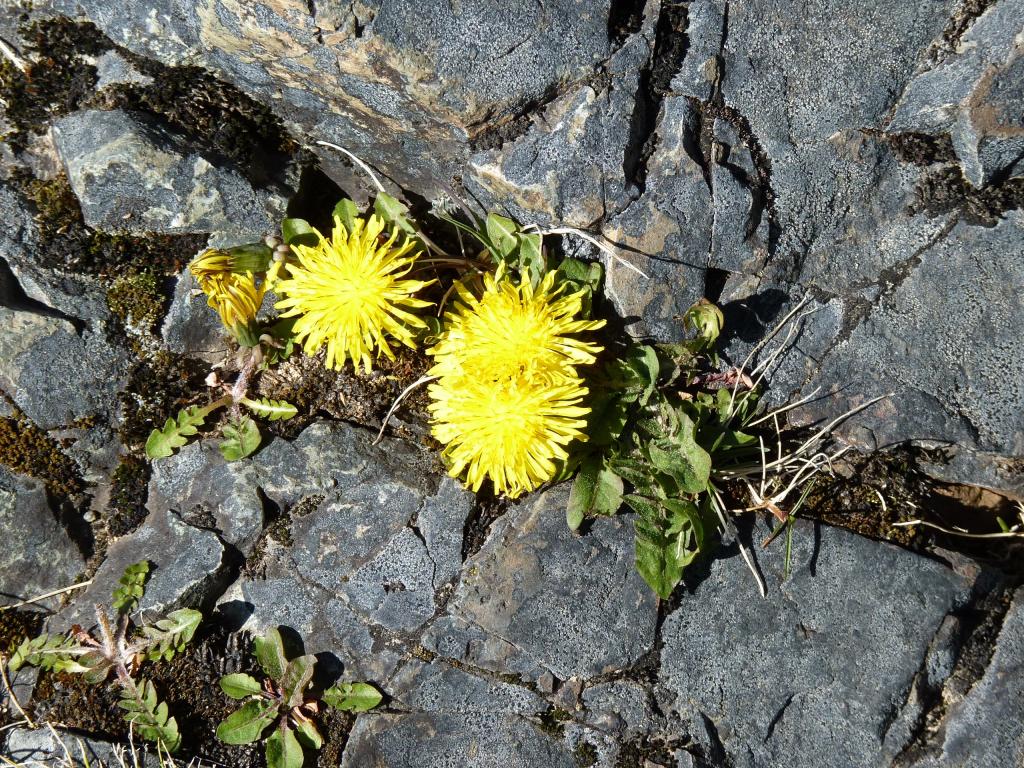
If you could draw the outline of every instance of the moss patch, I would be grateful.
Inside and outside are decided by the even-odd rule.
[[[75,495],[83,490],[84,484],[75,462],[65,454],[58,443],[21,414],[10,417],[0,418],[0,462],[15,472],[28,475],[44,482],[51,493],[63,497]]]
[[[204,382],[208,369],[201,362],[161,351],[151,358],[138,361],[130,373],[127,386],[119,396],[121,408],[121,421],[118,432],[122,443],[131,451],[140,454],[150,432],[188,405],[205,404],[207,400],[207,389]]]
[[[132,327],[145,332],[153,332],[165,313],[165,297],[160,291],[156,275],[151,270],[129,274],[115,279],[107,290],[107,302],[111,311],[127,327]]]
[[[147,515],[145,505],[148,493],[148,484],[151,472],[150,463],[131,455],[123,458],[113,473],[111,479],[112,487],[109,505],[106,511],[104,521],[108,536],[115,539],[132,531],[140,525]]]

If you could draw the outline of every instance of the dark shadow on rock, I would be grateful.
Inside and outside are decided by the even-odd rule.
[[[240,600],[232,600],[220,604],[217,609],[216,621],[223,626],[230,633],[239,632],[255,611],[255,604]]]
[[[737,339],[749,343],[755,343],[761,340],[779,316],[789,297],[785,291],[775,288],[771,288],[745,299],[729,302],[721,306],[725,319],[724,328],[719,344],[721,348],[727,347],[730,341]]]

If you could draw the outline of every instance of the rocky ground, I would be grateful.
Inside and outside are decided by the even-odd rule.
[[[431,9],[410,2],[47,0],[0,8],[0,216],[0,521],[0,604],[10,604],[91,578],[90,586],[0,614],[0,652],[25,635],[86,622],[129,563],[148,558],[155,566],[142,609],[202,608],[207,618],[191,651],[151,673],[183,726],[184,752],[235,767],[261,764],[260,750],[219,745],[212,729],[234,707],[215,685],[221,673],[251,669],[250,634],[288,625],[336,676],[376,683],[386,702],[372,714],[328,716],[319,765],[437,768],[444,766],[1011,766],[1024,764],[1024,605],[1019,548],[907,533],[888,524],[915,515],[987,533],[1024,493],[1024,303],[1024,21],[1023,0],[617,2],[549,0],[528,7],[482,0]],[[565,528],[566,488],[557,486],[513,504],[469,493],[445,476],[426,435],[422,400],[410,400],[382,444],[371,444],[390,401],[426,367],[412,354],[366,379],[325,372],[317,360],[295,359],[258,379],[259,393],[296,403],[298,418],[269,427],[260,452],[232,465],[202,442],[150,464],[141,449],[149,431],[186,405],[207,402],[210,366],[233,362],[231,346],[182,267],[204,246],[247,243],[273,231],[285,211],[321,225],[340,195],[366,200],[366,177],[320,139],[354,150],[420,215],[440,196],[455,195],[539,226],[573,226],[601,233],[649,277],[606,263],[608,307],[632,334],[672,340],[682,333],[676,316],[703,295],[727,312],[725,360],[736,362],[803,296],[813,312],[770,381],[775,403],[820,390],[822,397],[791,413],[794,428],[831,418],[881,393],[894,393],[841,428],[841,439],[865,451],[811,497],[791,541],[761,548],[769,523],[752,515],[740,527],[769,589],[762,600],[733,540],[693,570],[671,600],[659,603],[634,570],[631,516],[598,520],[580,536]],[[63,677],[22,670],[11,685],[33,718],[74,730],[102,760],[127,733],[110,694]],[[4,693],[0,749],[16,761],[63,757],[51,732],[28,729]],[[551,245],[585,258],[604,258],[584,243],[555,237]]]

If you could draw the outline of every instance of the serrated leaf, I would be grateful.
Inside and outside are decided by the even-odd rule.
[[[288,661],[285,654],[282,639],[278,628],[270,628],[263,637],[254,638],[254,653],[264,673],[274,681],[280,681],[283,677],[288,666]]]
[[[580,286],[587,286],[594,292],[599,291],[603,274],[603,266],[598,262],[588,262],[573,258],[564,258],[557,268],[558,275],[564,280]]]
[[[415,235],[416,229],[408,217],[408,207],[395,198],[381,191],[375,199],[373,208],[375,213],[387,223],[409,235]]]
[[[302,749],[295,735],[286,723],[282,722],[266,740],[265,753],[267,768],[302,768],[304,757]]]
[[[128,566],[119,580],[120,586],[114,590],[112,597],[112,607],[119,614],[129,613],[135,609],[143,596],[145,584],[149,577],[150,565],[149,561],[143,560]]]
[[[35,638],[26,638],[15,649],[8,662],[8,668],[12,673],[17,672],[24,665],[36,666],[46,670],[67,671],[67,667],[77,663],[72,652],[82,650],[72,639],[62,635],[43,634]]]
[[[630,494],[624,497],[625,502],[638,513],[634,521],[635,535],[635,563],[638,571],[648,585],[663,599],[667,599],[681,579],[685,568],[699,553],[703,545],[703,527],[698,509],[692,502],[672,499],[664,500],[654,500]]]
[[[282,220],[281,229],[283,242],[289,246],[300,245],[315,247],[319,242],[319,238],[313,228],[306,220],[299,218],[286,218]]]
[[[312,678],[317,658],[313,655],[304,655],[293,659],[289,661],[284,674],[279,681],[288,709],[301,705],[304,700],[304,693]]]
[[[337,683],[324,691],[322,699],[327,705],[342,711],[359,712],[365,712],[377,706],[383,699],[382,694],[373,686],[367,683],[360,683]]]
[[[485,230],[496,255],[501,259],[505,259],[514,253],[519,245],[519,228],[513,220],[495,213],[488,213],[485,224]]]
[[[226,744],[239,745],[252,743],[258,740],[269,726],[273,724],[278,715],[278,706],[275,702],[265,699],[254,699],[247,702],[218,725],[216,732],[217,738]]]
[[[170,717],[166,703],[159,702],[155,688],[149,680],[141,679],[134,686],[126,685],[122,690],[119,705],[124,711],[124,719],[131,724],[143,739],[161,743],[168,752],[175,752],[182,742],[175,718]]]
[[[284,400],[277,400],[269,398],[260,398],[255,400],[244,397],[241,401],[250,411],[270,421],[288,420],[295,416],[298,412],[296,407]]]
[[[219,685],[222,691],[232,699],[241,700],[253,695],[258,695],[262,692],[262,688],[259,682],[250,675],[243,673],[235,673],[223,676],[219,680]]]
[[[359,215],[359,212],[354,202],[348,198],[344,198],[337,203],[333,210],[332,217],[340,220],[347,233],[351,233],[355,227],[355,222]]]
[[[678,431],[670,438],[648,443],[646,449],[652,465],[658,470],[672,477],[678,484],[681,491],[695,494],[705,491],[708,486],[712,464],[711,456],[695,441],[695,425],[688,415],[678,412],[679,420]]]
[[[198,611],[191,609],[179,609],[168,614],[162,619],[156,621],[154,625],[142,627],[142,631],[148,640],[148,647],[146,651],[147,658],[151,660],[169,660],[177,653],[182,651],[187,643],[191,641],[202,619],[202,614]]]
[[[147,457],[151,459],[170,457],[177,448],[184,446],[188,442],[187,438],[197,434],[198,428],[204,424],[207,413],[205,409],[199,406],[191,406],[178,413],[176,419],[168,418],[162,428],[153,430],[147,439],[145,450]]]
[[[318,750],[323,746],[323,738],[319,731],[311,720],[305,719],[295,719],[293,722],[296,734],[303,746]]]
[[[223,438],[219,447],[221,453],[225,460],[229,462],[237,461],[250,455],[260,446],[261,436],[257,425],[250,417],[243,417],[239,420],[230,422],[223,427]]]

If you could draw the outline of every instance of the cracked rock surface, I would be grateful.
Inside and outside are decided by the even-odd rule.
[[[43,469],[6,448],[0,475],[0,604],[89,578],[92,584],[65,600],[41,601],[50,631],[91,622],[94,602],[106,602],[125,566],[145,558],[154,564],[141,614],[196,606],[239,638],[282,624],[296,631],[332,675],[375,683],[388,697],[381,709],[352,718],[337,765],[378,767],[737,768],[748,766],[932,768],[1024,765],[1024,594],[1016,583],[951,553],[918,554],[837,529],[799,523],[788,559],[781,541],[764,550],[765,522],[745,519],[738,536],[752,545],[769,594],[762,600],[733,543],[689,571],[673,600],[658,602],[635,571],[631,515],[597,519],[578,536],[565,528],[565,484],[493,509],[448,477],[428,441],[391,437],[374,446],[375,425],[328,420],[322,402],[269,437],[252,457],[228,465],[210,440],[146,465],[129,484],[113,476],[140,455],[149,424],[130,430],[133,406],[173,412],[210,394],[199,382],[232,346],[183,265],[201,245],[254,241],[318,195],[368,196],[361,174],[321,139],[352,150],[378,173],[389,192],[420,209],[446,195],[544,227],[578,227],[615,245],[616,260],[571,234],[547,240],[566,254],[605,262],[607,306],[631,335],[667,341],[683,336],[679,315],[702,296],[721,304],[726,317],[723,362],[737,365],[803,297],[807,312],[769,379],[773,402],[822,392],[789,415],[797,426],[826,422],[878,395],[893,394],[841,426],[841,439],[863,449],[908,442],[942,447],[949,456],[924,467],[937,478],[1024,496],[1024,301],[1023,0],[803,0],[549,0],[528,4],[473,0],[427,8],[407,0],[123,0],[50,0],[35,4],[32,19],[60,14],[93,24],[103,51],[77,61],[89,98],[67,90],[18,145],[7,138],[15,113],[0,119],[0,417],[47,447]],[[111,281],[152,272],[160,311],[148,330],[115,315]],[[185,237],[167,262],[107,263],[130,234],[132,249],[150,237]],[[13,759],[45,759],[61,748],[39,732],[13,730],[4,748]],[[60,179],[81,211],[70,235],[51,219]],[[277,119],[286,141],[233,150],[227,137],[257,133]],[[132,524],[103,534],[115,497],[133,509]],[[0,17],[2,38],[29,51],[14,20]],[[14,682],[21,697],[36,683],[24,675]],[[205,87],[183,98],[178,81]],[[91,738],[97,757],[112,748]]]

